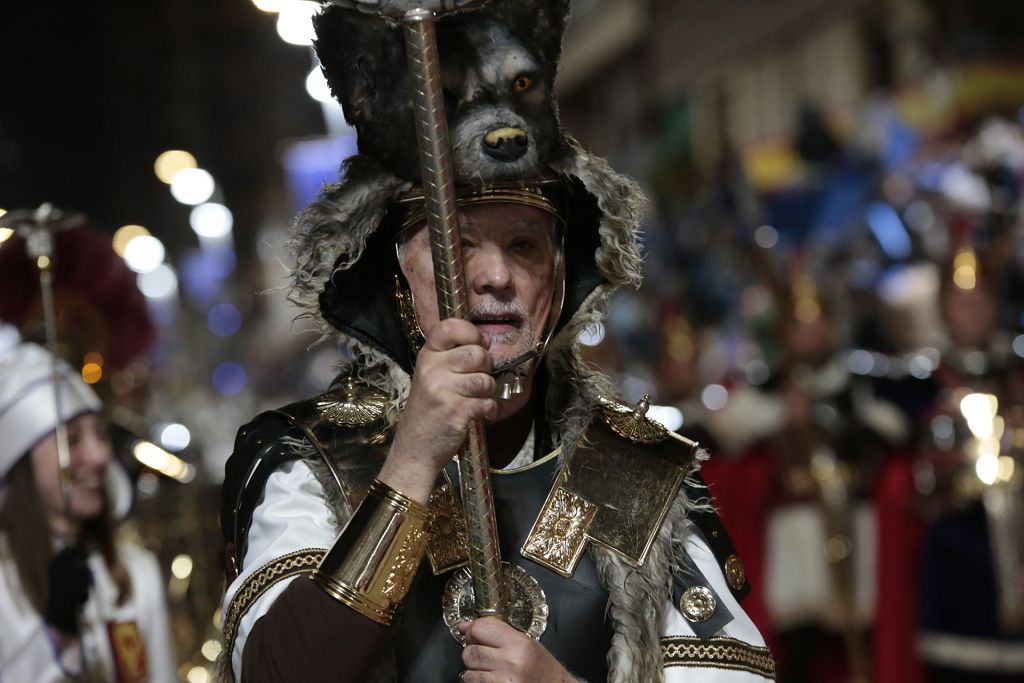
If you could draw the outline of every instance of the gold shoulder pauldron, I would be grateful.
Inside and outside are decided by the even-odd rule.
[[[643,564],[665,517],[676,496],[694,456],[698,444],[677,435],[644,416],[645,403],[633,409],[605,401],[584,435],[575,444],[522,548],[523,555],[567,577],[571,577],[588,543],[593,541],[615,552],[635,566]]]
[[[355,383],[352,378],[348,378],[328,391],[305,400],[290,404],[274,411],[284,415],[306,435],[317,448],[331,453],[334,442],[358,440],[373,444],[382,443],[386,438],[393,421],[389,411],[389,397],[383,392],[371,386]]]
[[[373,387],[356,383],[350,377],[328,391],[308,399],[288,405],[275,411],[284,416],[302,432],[314,447],[352,509],[363,499],[386,454],[386,446],[392,435],[395,414],[390,409],[388,395]]]

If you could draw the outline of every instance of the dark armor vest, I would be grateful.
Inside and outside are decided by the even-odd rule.
[[[591,549],[594,542],[636,567],[642,565],[667,512],[682,488],[691,500],[709,495],[691,466],[696,444],[645,418],[642,411],[602,401],[589,427],[559,455],[551,454],[525,468],[493,474],[492,481],[502,558],[532,575],[546,595],[550,615],[540,642],[574,674],[591,681],[607,680],[607,660],[613,629],[604,616],[609,595],[599,582]],[[327,504],[338,512],[358,506],[385,457],[394,425],[385,409],[385,401],[370,388],[351,384],[259,416],[241,429],[226,470],[222,516],[227,578],[232,581],[240,569],[252,516],[269,475],[288,461],[304,457],[324,485]],[[462,670],[461,648],[442,620],[442,592],[455,566],[459,566],[459,533],[448,533],[440,526],[430,533],[428,558],[421,567],[394,631],[399,681],[453,681]],[[741,600],[751,588],[722,522],[712,508],[690,509],[686,515],[703,533],[737,600]],[[453,491],[458,491],[458,470],[453,462],[446,470],[447,480],[434,494],[450,491],[433,502],[435,522],[443,518],[454,525],[463,515]],[[252,600],[233,601],[227,620],[234,624],[248,609]],[[279,579],[314,569],[316,557],[294,571],[280,574]],[[680,585],[665,594],[678,604]],[[306,451],[295,446],[304,442],[313,447]]]
[[[522,556],[520,551],[558,473],[558,458],[553,454],[527,467],[507,472],[496,472],[491,476],[503,560],[520,566],[538,581],[546,596],[549,609],[547,628],[539,640],[569,671],[585,680],[604,681],[608,675],[606,656],[611,644],[612,630],[605,617],[608,594],[600,585],[593,560],[586,554],[569,580]],[[441,617],[442,594],[451,572],[434,577],[429,562],[423,562],[404,607],[396,635],[398,681],[421,683],[451,683],[465,667],[462,662],[462,647],[454,638]],[[446,470],[456,488],[458,480],[457,466],[450,464]]]

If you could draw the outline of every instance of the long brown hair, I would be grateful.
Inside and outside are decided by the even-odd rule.
[[[0,509],[0,531],[5,536],[22,588],[34,608],[40,613],[44,612],[48,596],[48,580],[49,564],[53,553],[52,536],[36,483],[31,458],[26,453],[11,469],[4,484],[5,498]],[[117,589],[117,605],[122,604],[131,594],[130,577],[121,562],[115,543],[115,524],[111,518],[109,499],[105,497],[104,508],[96,518],[82,522],[81,539],[100,553]]]

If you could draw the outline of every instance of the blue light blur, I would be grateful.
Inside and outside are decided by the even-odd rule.
[[[247,381],[247,375],[243,367],[237,363],[233,362],[223,362],[216,367],[212,374],[212,383],[217,392],[225,396],[233,396],[242,392],[245,388]]]
[[[911,256],[912,246],[910,237],[899,216],[893,207],[883,202],[875,202],[867,207],[866,217],[868,225],[882,249],[889,258],[895,261],[903,260]]]
[[[937,192],[941,191],[943,175],[949,170],[949,163],[941,161],[932,161],[926,163],[915,171],[914,175],[917,186],[921,189],[932,192]]]
[[[217,279],[210,277],[205,266],[202,252],[197,249],[188,249],[183,252],[180,261],[179,280],[188,300],[204,308],[212,304],[218,297],[221,282]]]
[[[227,246],[215,246],[204,248],[201,256],[203,269],[210,278],[221,279],[225,278],[233,272],[237,263],[237,259],[233,250]]]
[[[234,271],[237,261],[234,251],[229,246],[207,246],[202,249],[188,249],[183,252],[180,262],[179,280],[188,300],[204,309],[221,296],[222,281]]]
[[[285,148],[283,155],[283,164],[294,209],[298,210],[312,202],[322,190],[325,183],[333,183],[339,181],[339,165],[347,158],[356,154],[358,150],[355,136],[348,135],[302,140],[292,143]]]
[[[212,307],[208,313],[207,318],[207,323],[210,330],[213,334],[219,337],[229,337],[237,333],[241,326],[242,318],[240,311],[233,305],[229,303],[221,303]]]

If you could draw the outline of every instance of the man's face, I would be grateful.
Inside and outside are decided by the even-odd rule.
[[[498,365],[532,349],[543,332],[553,305],[558,249],[555,239],[554,218],[540,209],[522,204],[485,204],[463,207],[458,214],[461,248],[471,321],[491,339],[490,351],[494,364]],[[410,286],[420,326],[426,336],[439,320],[428,231],[424,224],[399,249],[400,267]]]

